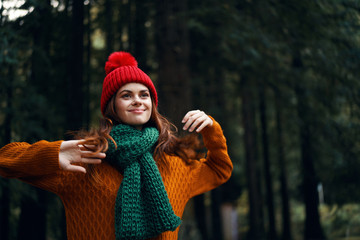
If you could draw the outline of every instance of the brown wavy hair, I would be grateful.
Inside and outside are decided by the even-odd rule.
[[[157,108],[152,98],[152,110],[150,120],[143,126],[145,127],[149,126],[157,128],[159,132],[159,137],[154,152],[154,159],[158,162],[163,160],[166,154],[178,156],[186,161],[189,159],[198,159],[203,157],[203,143],[199,140],[198,135],[190,134],[183,137],[177,137],[177,129],[174,125],[158,112]],[[94,153],[106,152],[108,148],[108,140],[115,142],[114,139],[110,136],[110,132],[113,126],[121,123],[121,121],[116,114],[115,105],[115,98],[116,94],[115,93],[109,101],[105,111],[104,117],[100,119],[99,129],[91,129],[88,131],[79,131],[76,135],[76,139],[85,139],[82,143],[84,145],[92,145],[96,147],[96,149],[91,149]],[[94,169],[93,165],[89,164],[88,167],[90,174],[94,174]]]

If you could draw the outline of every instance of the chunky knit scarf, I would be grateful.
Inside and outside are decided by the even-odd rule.
[[[118,169],[122,172],[124,177],[118,191],[115,206],[115,227],[116,239],[131,239],[135,240],[146,239],[156,236],[166,231],[173,231],[180,225],[181,221],[179,217],[175,215],[167,195],[160,173],[152,156],[152,152],[154,145],[158,139],[159,133],[156,128],[145,128],[140,131],[128,125],[119,124],[113,127],[110,134],[117,144],[116,149],[112,141],[109,141],[109,148],[107,152],[107,160]]]

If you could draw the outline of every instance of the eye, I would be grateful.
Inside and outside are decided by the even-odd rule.
[[[141,94],[141,98],[146,98],[150,96],[148,92],[143,93]]]
[[[131,98],[131,95],[126,93],[126,94],[121,95],[121,98],[127,99]]]

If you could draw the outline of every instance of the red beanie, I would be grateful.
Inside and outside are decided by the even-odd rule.
[[[158,102],[157,93],[153,83],[149,76],[145,74],[142,70],[138,68],[138,64],[135,58],[129,53],[120,51],[121,52],[115,52],[110,55],[105,65],[106,76],[104,80],[101,98],[101,111],[104,116],[105,110],[108,102],[115,93],[124,85],[128,83],[140,83],[144,85],[149,89],[150,93],[154,100],[157,107]]]

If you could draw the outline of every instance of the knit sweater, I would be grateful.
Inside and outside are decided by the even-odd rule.
[[[68,240],[90,239],[115,240],[114,211],[116,195],[123,177],[118,171],[105,162],[96,166],[102,180],[100,184],[96,184],[90,178],[88,174],[69,172],[60,169],[58,157],[61,141],[49,142],[43,140],[33,144],[21,142],[11,143],[0,149],[0,175],[9,178],[17,178],[25,182],[57,194],[61,199],[65,207]],[[213,189],[227,181],[231,175],[233,165],[228,155],[226,141],[220,126],[215,120],[213,126],[201,130],[205,146],[208,150],[206,158],[185,161],[176,156],[165,156],[164,163],[158,166],[161,175],[171,204],[176,215],[181,217],[188,199]],[[177,240],[179,228],[174,231],[165,232],[152,239],[161,240]]]

